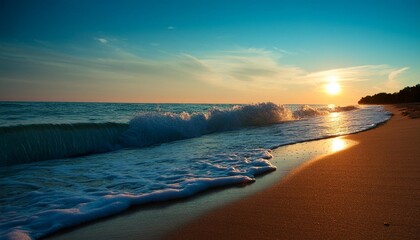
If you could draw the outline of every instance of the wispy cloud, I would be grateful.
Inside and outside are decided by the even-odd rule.
[[[398,76],[409,69],[408,67],[404,67],[390,72],[388,75],[388,80],[385,85],[390,91],[396,91],[402,88],[403,86],[403,84],[399,81],[397,79]]]
[[[109,41],[107,39],[103,38],[96,38],[94,39],[103,44],[107,44]]]
[[[275,51],[280,53],[284,55],[296,55],[299,53],[290,51],[283,49],[279,48],[274,46],[273,49]]]
[[[279,56],[269,51],[262,49],[257,49],[249,48],[230,51],[225,51],[212,54],[206,56],[196,57],[196,60],[206,67],[211,77],[208,78],[210,82],[235,88],[253,86],[263,88],[269,87],[274,84],[278,86],[281,81],[291,81],[299,76],[303,75],[304,71],[297,67],[278,64]]]
[[[326,70],[308,73],[306,75],[301,83],[310,83],[315,84],[327,82],[329,76],[336,76],[338,81],[343,82],[356,82],[372,80],[372,78],[378,77],[382,77],[387,75],[394,69],[387,65],[384,64],[380,65],[365,65],[340,68]]]
[[[201,70],[201,64],[186,55],[182,54],[174,55],[169,58],[158,60],[143,58],[133,53],[117,48],[109,48],[107,53],[99,53],[88,56],[76,56],[69,54],[48,49],[29,47],[15,47],[9,46],[5,47],[0,45],[0,61],[6,65],[17,66],[20,68],[20,72],[29,72],[33,70],[48,69],[49,73],[56,72],[64,74],[69,73],[77,75],[82,75],[86,78],[96,77],[110,79],[112,75],[115,79],[128,78],[132,78],[140,81],[153,78],[168,78],[171,76],[195,74],[196,72]],[[0,73],[0,78],[5,75]]]
[[[403,67],[405,68],[398,69],[389,73],[388,77],[389,81],[395,81],[398,75],[399,75],[405,71],[409,69],[409,67]]]
[[[174,30],[177,29],[173,26],[168,26],[167,29],[170,30]]]
[[[244,95],[271,93],[274,97],[280,93],[286,94],[285,89],[317,89],[327,81],[329,75],[335,75],[342,84],[361,83],[375,81],[377,86],[382,86],[388,82],[395,83],[397,76],[407,70],[407,66],[399,69],[386,65],[366,65],[316,71],[308,71],[298,66],[283,64],[282,54],[276,52],[253,48],[247,48],[203,54],[165,54],[153,59],[140,56],[132,51],[117,47],[99,48],[95,50],[90,49],[90,55],[76,55],[45,48],[14,46],[5,46],[0,44],[0,62],[4,67],[0,72],[0,82],[11,84],[12,79],[26,80],[33,83],[43,82],[52,86],[60,82],[65,83],[67,89],[84,89],[98,92],[100,87],[107,91],[116,90],[129,92],[133,95],[140,95],[145,96],[167,91],[178,95],[192,94],[195,90],[197,95],[203,95],[203,91],[210,86],[220,89],[224,89],[226,93],[233,90]],[[102,38],[94,38],[101,43],[109,40]],[[178,89],[179,93],[173,93],[173,89]]]
[[[43,65],[80,68],[106,72],[113,71],[123,74],[132,72],[140,75],[149,74],[161,75],[165,73],[175,72],[194,73],[197,80],[201,79],[215,84],[228,86],[238,84],[250,84],[263,86],[267,84],[275,83],[299,85],[305,84],[314,85],[327,82],[329,76],[333,75],[337,76],[339,82],[353,82],[368,81],[375,77],[384,77],[384,80],[395,81],[397,76],[409,68],[396,69],[387,65],[365,65],[310,72],[294,65],[281,64],[279,55],[267,50],[250,48],[216,52],[211,54],[196,56],[189,54],[173,54],[159,60],[154,60],[141,57],[131,52],[118,48],[112,48],[110,52],[100,57],[92,56],[80,57],[40,48],[16,48],[0,46],[2,58],[14,62],[30,62]]]
[[[272,88],[273,86],[278,89],[284,88],[295,85],[318,86],[327,82],[330,76],[336,76],[339,82],[345,83],[358,82],[377,81],[385,83],[387,76],[393,72],[395,68],[385,64],[375,65],[365,65],[340,68],[316,71],[308,71],[300,67],[281,63],[282,59],[280,54],[262,49],[251,49],[241,49],[233,51],[227,51],[215,53],[205,56],[195,57],[196,61],[200,62],[208,71],[211,75],[207,78],[209,82],[220,85],[231,86],[250,86],[264,88]]]

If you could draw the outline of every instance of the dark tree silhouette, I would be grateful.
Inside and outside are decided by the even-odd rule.
[[[361,98],[358,103],[361,104],[390,104],[401,103],[420,102],[420,84],[418,84],[412,87],[406,87],[398,92],[392,93],[393,94],[387,93],[379,93],[372,96],[366,96]]]

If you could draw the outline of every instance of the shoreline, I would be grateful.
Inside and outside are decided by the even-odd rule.
[[[212,211],[166,236],[171,239],[194,239],[198,238],[209,239],[315,239],[413,239],[420,236],[420,174],[420,151],[417,146],[420,141],[420,119],[411,119],[400,113],[404,110],[394,106],[384,106],[387,110],[393,113],[393,117],[384,124],[371,130],[345,136],[344,139],[359,142],[356,146],[309,162],[300,166],[285,177],[267,189],[254,195]]]

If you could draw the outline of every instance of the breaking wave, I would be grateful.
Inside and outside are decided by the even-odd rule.
[[[43,124],[0,127],[0,166],[5,166],[44,160],[64,158],[106,152],[128,147],[143,147],[178,140],[196,137],[211,133],[233,130],[254,126],[261,126],[327,114],[332,111],[347,111],[356,109],[352,107],[329,109],[317,109],[306,105],[292,112],[288,107],[268,102],[250,105],[236,106],[225,110],[214,108],[205,113],[192,113],[150,112],[140,113],[127,124],[113,123],[89,123],[67,124]]]

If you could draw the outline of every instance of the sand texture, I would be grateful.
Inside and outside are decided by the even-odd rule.
[[[420,239],[420,119],[413,119],[403,115],[401,109],[391,106],[386,107],[396,115],[389,121],[376,129],[344,137],[360,143],[347,149],[305,164],[266,190],[208,213],[180,229],[170,234],[167,238],[178,239]]]

